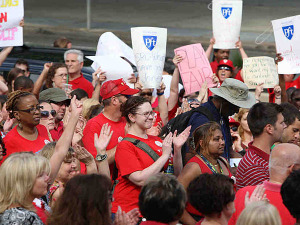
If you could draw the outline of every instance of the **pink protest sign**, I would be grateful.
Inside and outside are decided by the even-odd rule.
[[[206,81],[207,83],[207,87],[213,87],[212,77],[213,73],[207,57],[201,44],[194,44],[180,47],[174,50],[175,54],[183,57],[183,59],[178,65],[178,66],[185,90],[185,94],[193,93],[199,91],[202,85]]]

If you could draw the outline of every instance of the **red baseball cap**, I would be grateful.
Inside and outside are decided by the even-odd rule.
[[[232,117],[229,117],[229,123],[230,125],[233,124],[237,126],[238,126],[241,124]]]
[[[233,69],[234,68],[233,63],[232,61],[227,59],[224,59],[220,61],[218,65],[218,67],[221,66],[225,65],[226,66],[231,67]]]
[[[139,92],[139,90],[130,88],[123,79],[119,79],[117,80],[112,80],[105,82],[102,86],[100,90],[100,94],[103,100],[107,99],[113,96],[118,94],[127,95],[131,95],[135,94]]]

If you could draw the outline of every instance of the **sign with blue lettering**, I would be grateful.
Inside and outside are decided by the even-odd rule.
[[[157,40],[157,36],[143,36],[144,43],[147,48],[151,51],[153,50],[153,49],[156,45]]]
[[[286,26],[282,27],[283,32],[286,38],[290,40],[292,39],[294,32],[294,26],[292,25],[288,25],[290,26]]]
[[[224,18],[227,19],[231,16],[232,12],[232,7],[221,7],[221,11]]]

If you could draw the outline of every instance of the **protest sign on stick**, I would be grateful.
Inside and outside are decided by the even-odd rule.
[[[133,88],[133,84],[128,83],[128,78],[132,76],[130,75],[133,74],[133,70],[129,63],[124,60],[121,57],[117,56],[113,56],[108,55],[104,56],[87,56],[85,57],[93,61],[99,66],[101,67],[101,70],[105,72],[106,78],[107,78],[105,82],[109,80],[114,80],[118,79],[123,78],[126,83],[131,87]]]
[[[199,91],[202,85],[206,80],[207,84],[207,87],[213,87],[212,77],[213,73],[210,65],[204,50],[201,44],[193,44],[178,48],[174,50],[175,54],[182,56],[183,60],[179,64],[178,66],[185,90],[185,94],[195,93],[193,92]]]
[[[213,26],[213,35],[216,41],[214,45],[214,49],[231,49],[236,48],[235,43],[239,40],[240,32],[242,17],[242,0],[213,0],[212,20]]]
[[[258,84],[264,83],[263,87],[266,88],[274,88],[275,85],[278,85],[279,81],[278,75],[274,59],[270,57],[266,57],[264,56],[262,57],[253,57],[247,58],[243,60],[243,76],[245,84],[247,85],[249,89],[255,89]]]
[[[97,47],[96,56],[102,56],[107,55],[118,56],[122,57],[126,59],[132,64],[136,67],[136,65],[132,48],[131,48],[114,34],[111,32],[104,32],[99,38],[98,44]],[[97,70],[99,66],[94,62],[91,67],[95,70]]]
[[[162,74],[164,66],[166,51],[167,33],[167,29],[163,28],[147,27],[136,27],[131,29],[131,33],[132,45],[136,63],[139,76],[139,81],[143,86],[143,88],[159,88],[160,84],[162,80]]]
[[[300,44],[299,46],[300,38],[300,15],[276,20],[272,21],[277,53],[281,53],[283,60],[278,63],[278,74],[291,74],[300,73]]]
[[[14,0],[12,1],[2,1],[1,5],[0,6],[0,47],[13,46],[22,46],[23,44],[23,28],[19,26],[20,21],[23,19],[24,15],[24,11],[23,0]]]

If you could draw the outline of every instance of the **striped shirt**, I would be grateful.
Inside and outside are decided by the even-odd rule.
[[[258,185],[264,183],[262,182],[269,179],[269,154],[266,153],[260,149],[252,145],[252,143],[253,142],[249,143],[249,147],[247,152],[244,156],[240,162],[238,166],[236,178],[237,182],[237,189],[244,188],[242,187],[253,185]]]

